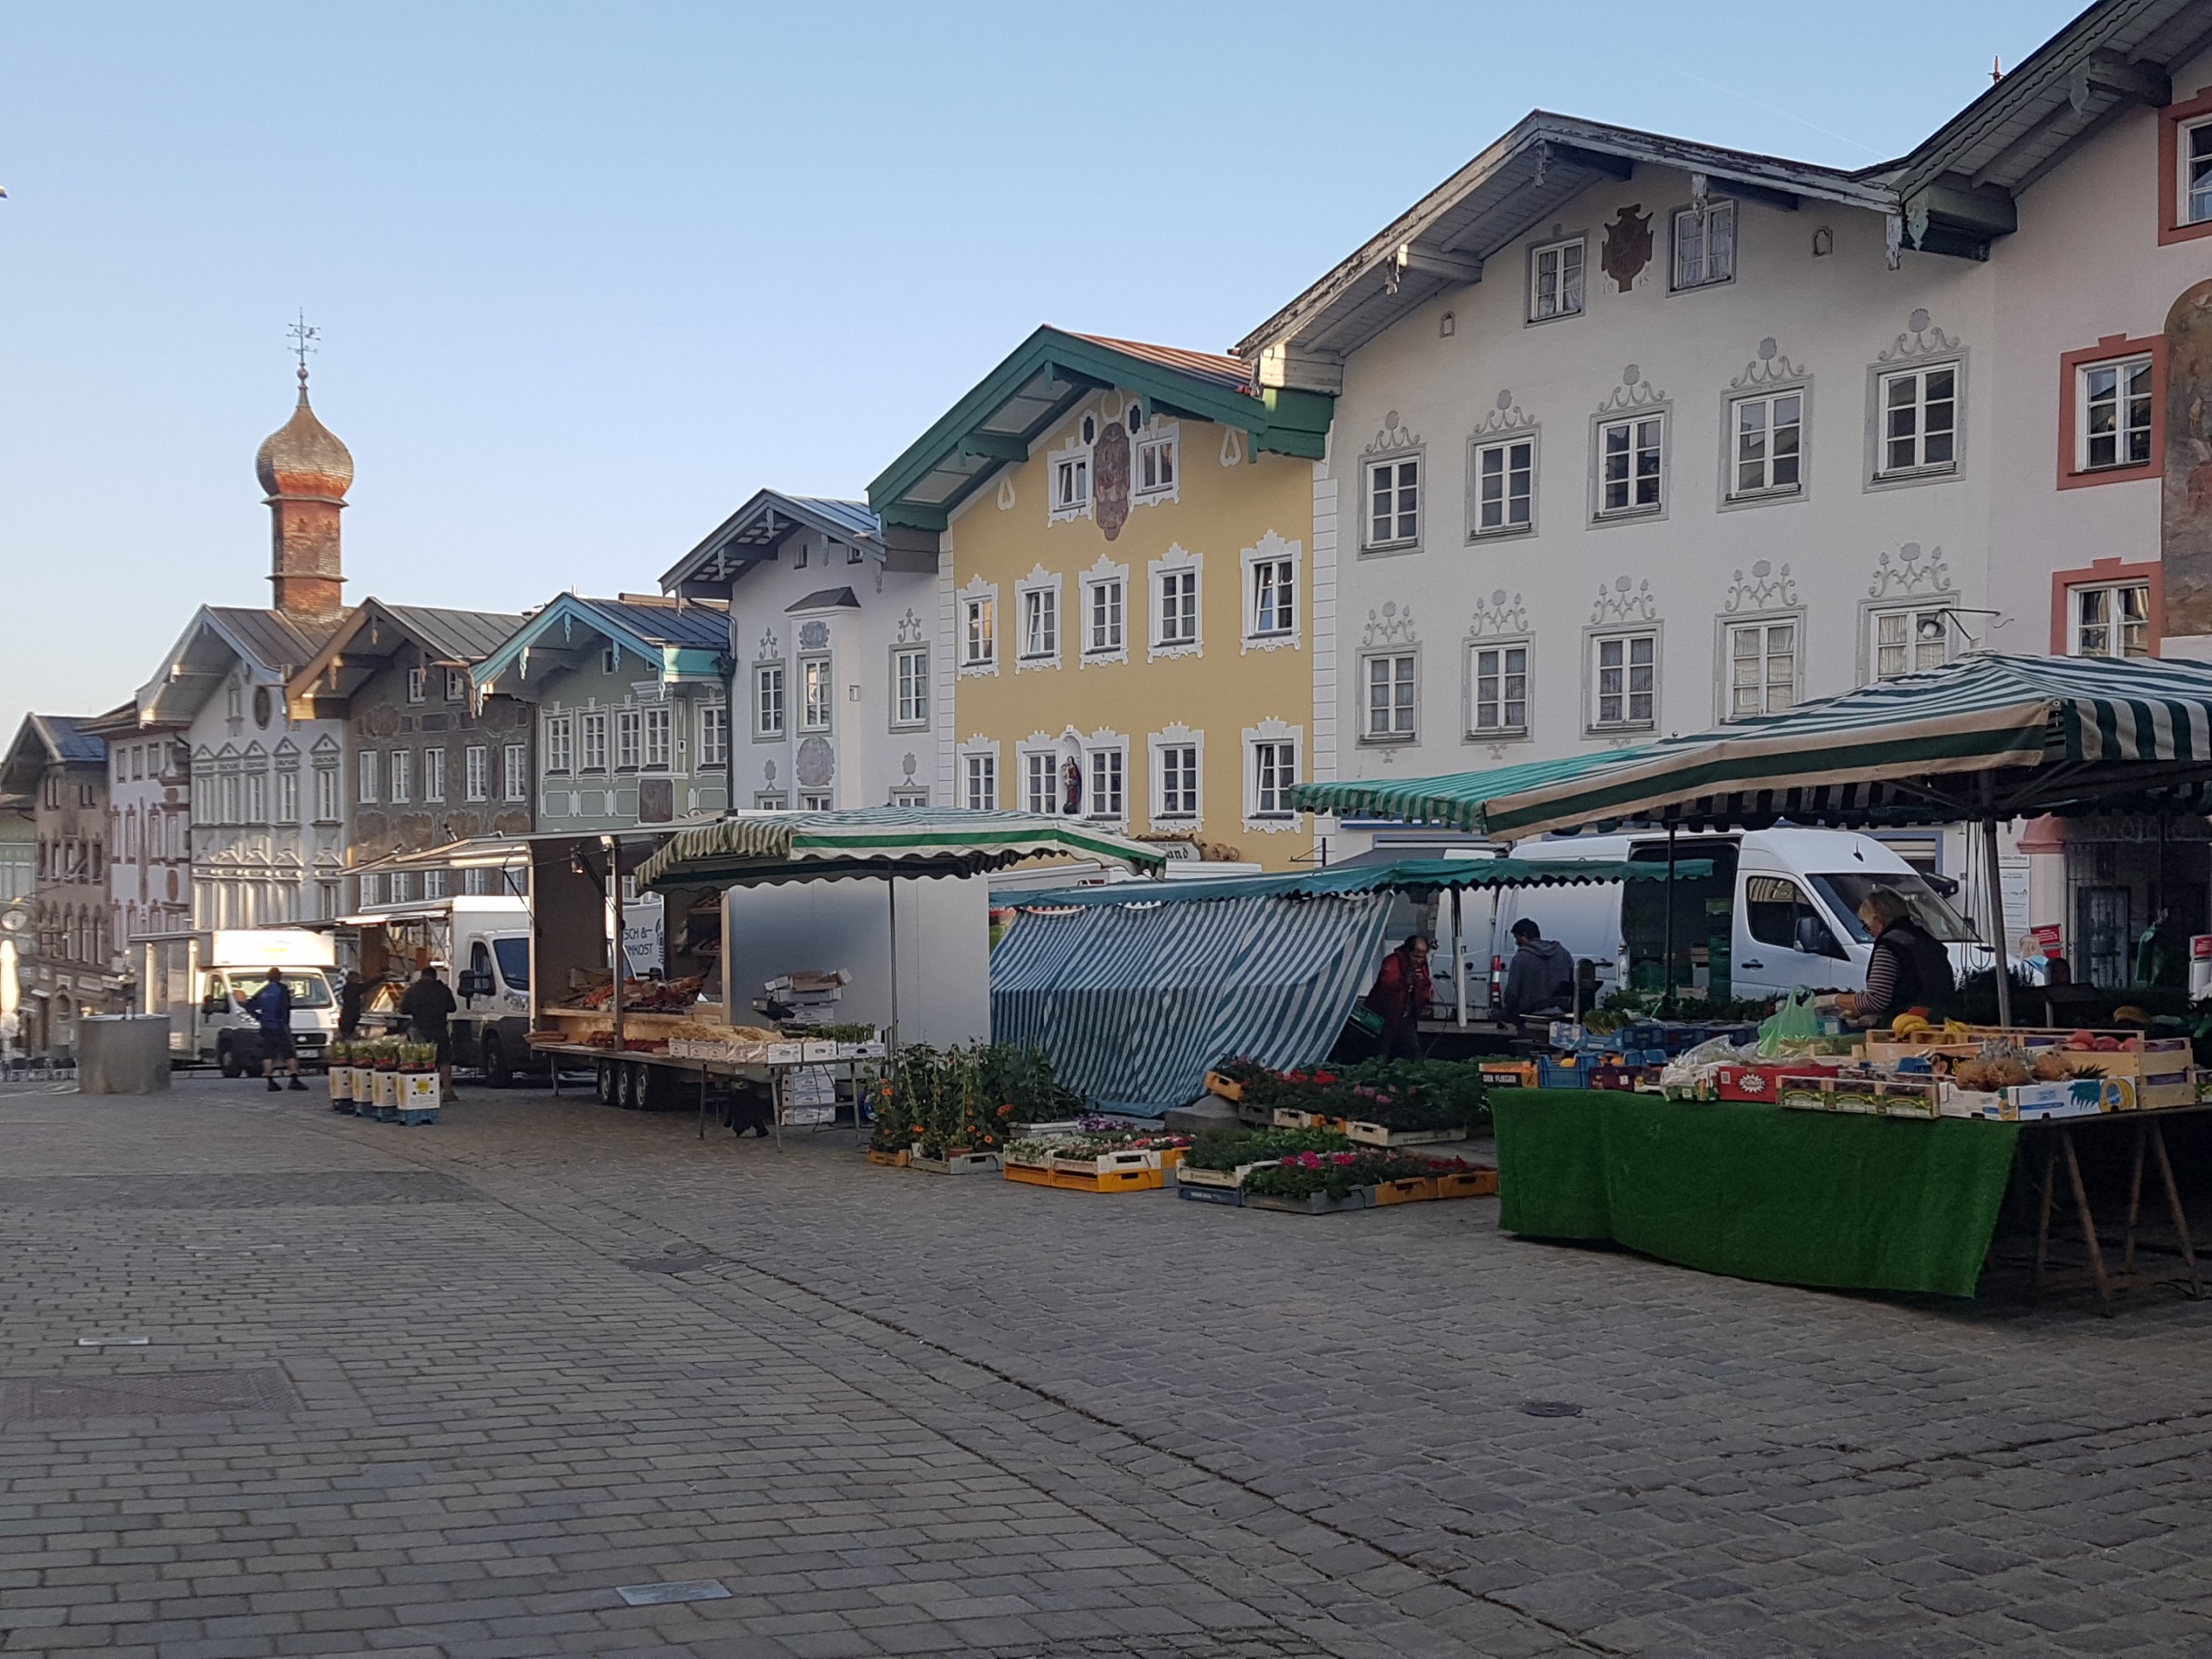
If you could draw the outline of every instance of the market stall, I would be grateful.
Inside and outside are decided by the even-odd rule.
[[[1001,894],[1022,912],[989,964],[994,1030],[1001,1040],[1039,1047],[1050,1055],[1058,1077],[1111,1110],[1154,1116],[1198,1097],[1211,1065],[1224,1055],[1246,1056],[1271,1067],[1307,1065],[1326,1056],[1376,973],[1392,894],[1451,894],[1455,915],[1465,890],[1669,879],[1666,866],[1601,861],[1525,861],[1483,855],[1166,885],[1126,884]],[[1705,861],[1681,860],[1678,874],[1690,880],[1710,871]]]
[[[874,807],[826,812],[736,814],[679,832],[635,872],[639,890],[710,889],[722,893],[724,978],[734,986],[767,972],[764,985],[800,969],[836,968],[849,980],[846,994],[856,1018],[880,1024],[888,1052],[917,1037],[938,1043],[975,1041],[989,1037],[988,893],[981,879],[988,872],[1039,858],[1082,856],[1154,874],[1165,861],[1157,850],[1080,823],[1019,812]]]
[[[2115,1281],[2083,1179],[2077,1138],[2116,1135],[2133,1148],[2121,1266],[2133,1268],[2147,1178],[2192,1290],[2202,1290],[2164,1126],[2211,1090],[2190,1065],[2186,1044],[2126,1033],[2037,1033],[2012,1024],[2007,976],[1997,975],[1998,1027],[1892,1034],[1847,1057],[1801,1055],[1800,1081],[1778,1070],[1768,1099],[1729,1102],[1693,1082],[1670,1099],[1596,1090],[1503,1099],[1497,1127],[1507,1227],[1537,1236],[1611,1238],[1685,1265],[1804,1284],[1972,1294],[2011,1170],[2022,1168],[2037,1222],[2037,1277],[2044,1279],[2054,1211],[2078,1224],[2088,1275],[2107,1305]],[[1762,828],[1779,822],[1855,829],[1979,821],[1992,848],[1998,822],[2034,814],[2198,814],[2212,801],[2212,666],[2186,663],[1979,656],[1828,699],[1533,778],[1527,770],[1397,783],[1308,785],[1300,804],[1317,810],[1381,810],[1507,838],[1629,823],[1700,830]],[[2002,916],[1993,855],[1986,923],[2001,953]]]

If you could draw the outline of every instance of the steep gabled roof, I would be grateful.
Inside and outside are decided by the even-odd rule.
[[[576,669],[605,641],[636,658],[664,683],[718,681],[727,677],[728,613],[725,606],[639,598],[596,599],[565,593],[521,622],[499,645],[475,665],[475,681],[480,692],[522,695],[534,677]]]
[[[141,722],[150,725],[188,723],[236,664],[244,662],[260,683],[278,683],[315,657],[336,624],[302,624],[273,609],[203,606],[168,653],[156,676],[139,690],[137,699]]]
[[[882,557],[884,550],[879,518],[864,502],[795,495],[765,488],[759,491],[660,578],[664,591],[698,596],[725,592],[728,585],[758,563],[775,560],[784,542],[804,529]]]
[[[0,765],[0,786],[28,795],[35,795],[38,781],[49,766],[58,763],[105,765],[107,747],[102,739],[84,729],[97,717],[58,716],[32,714],[26,715]]]
[[[287,694],[301,717],[314,717],[309,703],[349,696],[407,645],[413,645],[438,666],[470,668],[509,636],[525,620],[520,615],[436,607],[392,606],[372,597],[346,612],[319,651],[295,671],[287,683]]]
[[[1026,461],[1032,447],[1091,392],[1112,386],[1137,395],[1147,417],[1155,410],[1239,428],[1256,449],[1316,460],[1323,454],[1332,406],[1329,397],[1302,391],[1254,391],[1244,366],[1231,359],[1041,327],[965,395],[871,484],[868,499],[892,536],[899,528],[931,533],[946,528],[951,513],[1003,465]]]
[[[1989,238],[2014,228],[2014,199],[2088,137],[2136,105],[2164,105],[2172,97],[2170,72],[2212,46],[2212,10],[2200,0],[2098,0],[1897,163],[1891,179],[1905,216],[1908,242],[1930,251],[1985,255]]]
[[[1554,216],[1580,194],[1606,179],[1625,179],[1637,164],[1663,166],[1724,181],[1736,193],[1792,206],[1805,197],[1884,212],[1894,202],[1890,190],[1842,170],[1541,111],[1533,112],[1245,338],[1234,349],[1248,363],[1272,346],[1341,358],[1444,290],[1483,280],[1485,263]]]
[[[1239,342],[1235,349],[1262,384],[1328,385],[1342,358],[1444,290],[1483,280],[1484,263],[1551,219],[1586,189],[1648,163],[1725,181],[1731,194],[1794,205],[1800,199],[1818,199],[1897,217],[1899,246],[1978,259],[2016,225],[2015,195],[2128,106],[2170,101],[2169,71],[2212,45],[2212,10],[2201,0],[2099,0],[1904,158],[1848,171],[1535,111]]]

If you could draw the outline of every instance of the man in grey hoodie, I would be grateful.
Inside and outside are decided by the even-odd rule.
[[[1571,953],[1560,943],[1542,938],[1537,924],[1524,918],[1514,923],[1510,931],[1518,948],[1509,966],[1500,1001],[1501,1010],[1509,1019],[1548,1009],[1570,1010],[1574,998],[1575,965]]]

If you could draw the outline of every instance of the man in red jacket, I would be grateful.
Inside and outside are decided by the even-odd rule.
[[[1417,1020],[1433,1001],[1433,988],[1428,968],[1429,941],[1423,934],[1414,933],[1385,957],[1376,981],[1364,1001],[1384,1021],[1381,1052],[1385,1058],[1419,1058]]]

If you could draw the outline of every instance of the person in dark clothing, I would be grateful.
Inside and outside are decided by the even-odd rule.
[[[451,990],[439,979],[435,967],[425,965],[400,1001],[399,1011],[408,1020],[414,1041],[436,1046],[441,1103],[458,1100],[452,1081],[452,1056],[449,1020],[458,1005]]]
[[[1428,964],[1429,942],[1424,934],[1414,933],[1385,958],[1376,982],[1364,1001],[1383,1021],[1381,1053],[1386,1058],[1419,1058],[1418,1019],[1434,999]]]
[[[253,1015],[257,1024],[264,1077],[269,1091],[279,1091],[282,1087],[276,1078],[276,1068],[280,1061],[286,1066],[291,1090],[304,1091],[305,1086],[301,1079],[291,1021],[294,998],[278,968],[270,967],[263,985],[241,1003],[245,1011]]]
[[[340,991],[338,1034],[340,1039],[350,1040],[357,1035],[361,1014],[370,988],[357,971],[349,969],[344,976]]]
[[[1874,938],[1864,993],[1853,999],[1850,1007],[1853,1024],[1871,1029],[1889,1026],[1897,1015],[1916,1008],[1927,1010],[1928,1017],[1939,1021],[1955,1011],[1955,982],[1946,947],[1914,924],[1906,900],[1894,890],[1878,887],[1867,894],[1857,912]]]
[[[1561,944],[1542,938],[1538,925],[1526,917],[1514,923],[1510,931],[1517,948],[1509,965],[1500,999],[1500,1010],[1509,1020],[1547,1010],[1566,1011],[1573,1009],[1575,995],[1575,964],[1571,952]]]

